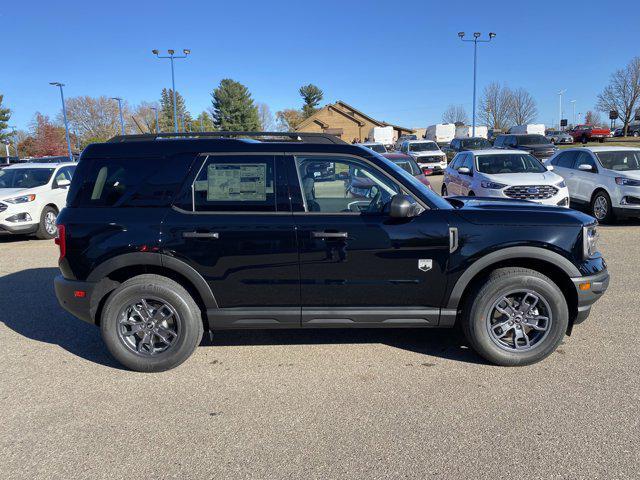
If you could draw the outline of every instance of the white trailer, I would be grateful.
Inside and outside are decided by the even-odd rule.
[[[456,129],[455,138],[469,138],[473,136],[473,126],[457,126]],[[488,126],[477,125],[475,128],[475,137],[488,138]]]
[[[388,147],[394,144],[394,131],[392,126],[387,126],[383,127],[373,127],[369,134],[369,139],[371,142],[380,143]]]
[[[545,124],[528,124],[526,125],[520,125],[514,126],[510,128],[508,133],[513,134],[534,134],[545,135]]]
[[[448,143],[455,138],[456,130],[456,125],[452,123],[450,124],[438,124],[427,127],[426,132],[424,138],[428,140],[434,141],[437,143]]]

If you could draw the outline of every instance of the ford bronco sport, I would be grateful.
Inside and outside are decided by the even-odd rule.
[[[141,371],[163,371],[185,362],[200,342],[205,330],[272,328],[451,327],[459,323],[472,347],[487,360],[505,366],[530,364],[549,356],[570,330],[588,316],[592,304],[607,290],[609,278],[605,262],[596,248],[596,222],[591,216],[563,208],[507,199],[455,198],[443,199],[402,168],[369,149],[354,146],[325,134],[221,132],[205,134],[165,134],[117,137],[106,143],[90,145],[84,150],[71,183],[66,205],[57,218],[60,275],[55,279],[56,294],[62,306],[77,317],[98,326],[111,355],[128,368]],[[357,192],[351,180],[354,174],[368,185]]]

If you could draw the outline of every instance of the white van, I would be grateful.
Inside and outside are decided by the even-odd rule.
[[[460,126],[456,127],[455,138],[469,138],[473,137],[478,138],[483,138],[488,139],[488,126],[478,126],[478,124],[475,128],[475,136],[473,133],[473,126]]]
[[[439,124],[428,126],[426,132],[425,139],[433,141],[439,144],[448,143],[455,138],[456,132],[456,128],[455,124],[451,123],[452,124]]]
[[[520,125],[511,127],[508,132],[510,134],[534,134],[545,135],[545,124],[528,124],[526,125]]]
[[[392,126],[386,126],[384,127],[373,127],[369,134],[369,140],[374,143],[378,143],[383,145],[388,148],[394,144],[394,131]]]

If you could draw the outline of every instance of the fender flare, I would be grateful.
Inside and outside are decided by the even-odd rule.
[[[91,272],[87,279],[90,282],[99,282],[108,277],[108,275],[117,270],[125,267],[134,266],[150,266],[166,268],[173,271],[189,280],[198,292],[202,299],[206,308],[218,308],[218,304],[212,291],[205,279],[192,267],[183,261],[165,254],[146,252],[134,252],[120,255],[109,259],[102,263]]]
[[[452,290],[448,300],[447,309],[457,310],[463,294],[469,284],[472,280],[479,272],[492,265],[505,260],[522,259],[533,259],[547,262],[561,269],[570,277],[579,277],[582,275],[576,267],[568,259],[553,251],[538,247],[521,246],[504,248],[493,252],[482,257],[469,266],[456,282]]]

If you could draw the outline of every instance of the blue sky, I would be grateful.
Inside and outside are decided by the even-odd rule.
[[[210,92],[222,78],[232,78],[248,86],[255,100],[267,103],[273,111],[302,104],[297,88],[311,82],[324,89],[326,103],[340,99],[377,118],[409,127],[423,127],[439,121],[448,104],[463,104],[471,114],[473,45],[460,42],[457,31],[497,32],[494,42],[479,48],[479,88],[493,80],[528,89],[538,101],[540,122],[548,124],[557,119],[559,89],[566,88],[565,107],[571,120],[571,100],[575,99],[578,113],[593,108],[596,95],[606,83],[610,73],[638,55],[639,9],[620,9],[607,2],[582,0],[577,4],[556,2],[370,1],[214,1],[183,2],[109,1],[7,1],[0,11],[3,42],[0,84],[5,104],[13,110],[12,124],[25,129],[37,110],[53,117],[60,111],[58,91],[47,84],[52,81],[66,82],[65,95],[120,96],[132,104],[158,99],[161,89],[170,85],[170,64],[152,57],[151,49],[192,49],[191,57],[176,63],[176,87],[185,97],[188,109],[196,114],[210,106]]]

